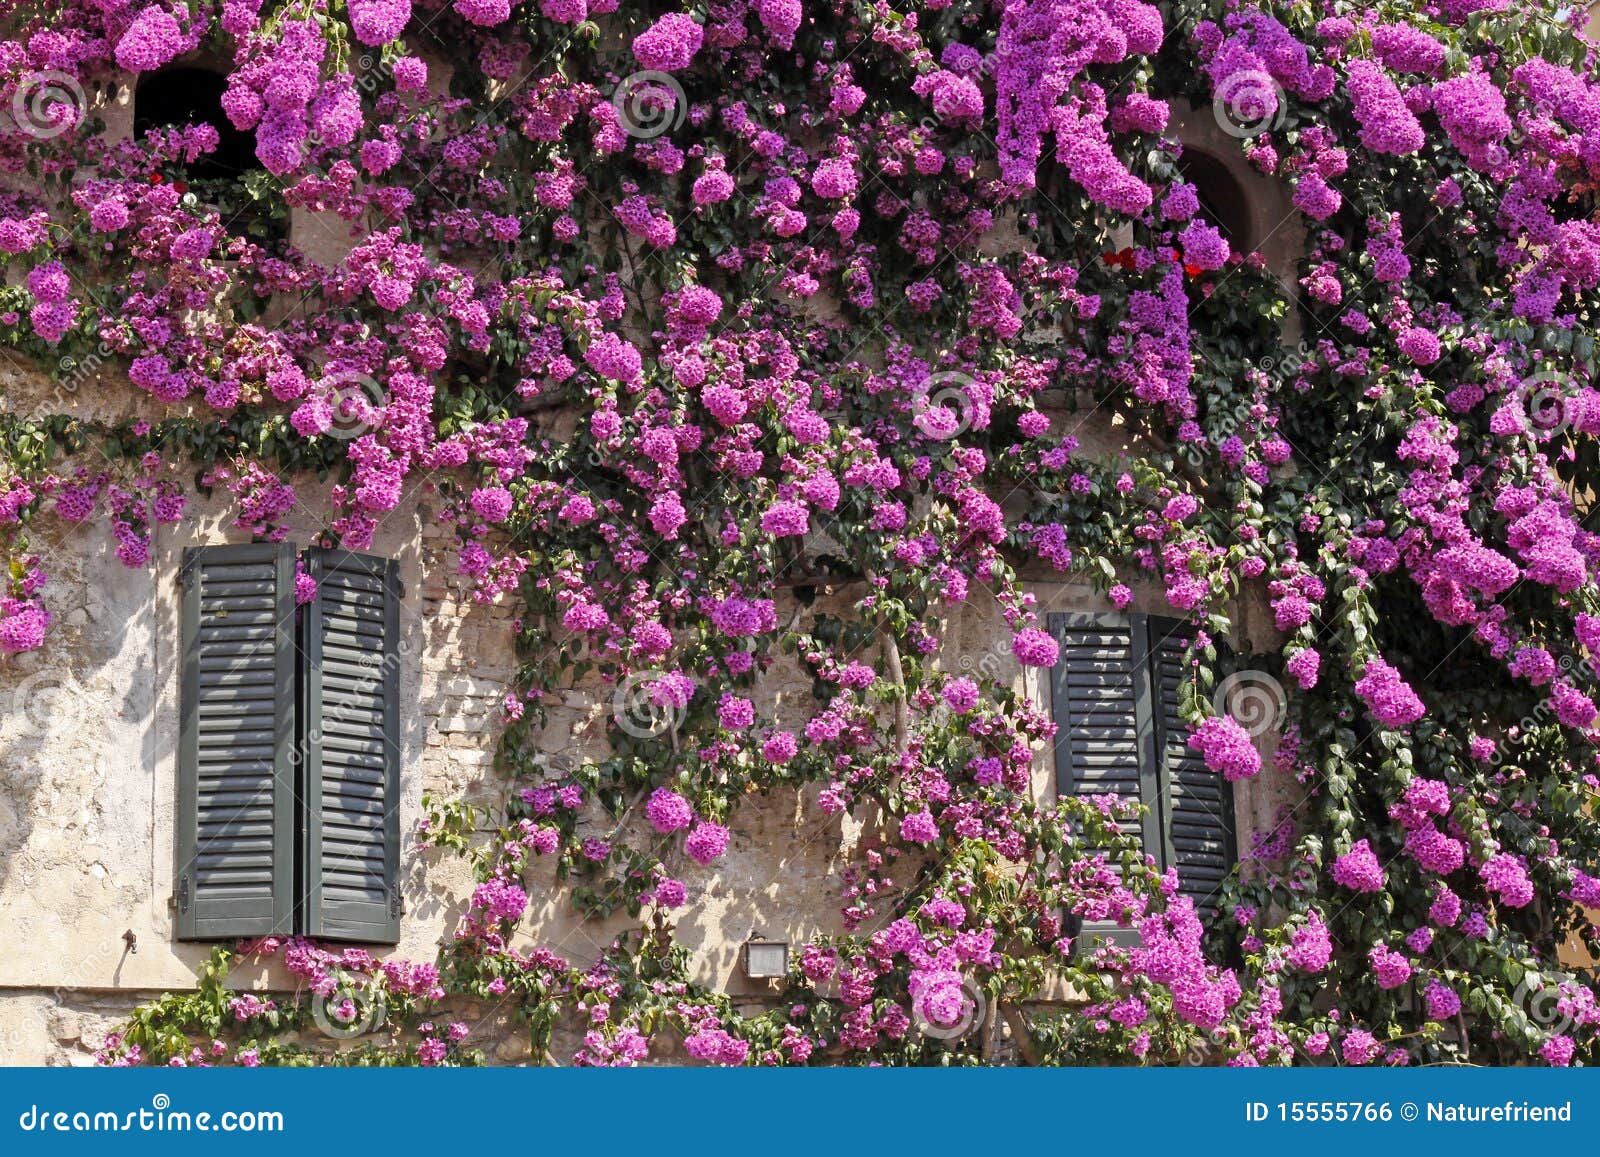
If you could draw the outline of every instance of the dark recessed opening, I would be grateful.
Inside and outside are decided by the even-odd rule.
[[[216,149],[187,166],[188,177],[197,181],[237,179],[248,171],[262,168],[255,157],[253,134],[236,129],[224,112],[221,101],[227,83],[222,75],[203,68],[177,67],[141,76],[134,93],[134,132],[139,137],[150,129],[178,127],[203,123],[212,125],[218,131],[219,143]]]
[[[1240,183],[1222,162],[1205,153],[1187,150],[1179,157],[1178,166],[1186,181],[1195,186],[1203,215],[1220,230],[1236,253],[1247,254],[1254,250],[1256,242],[1251,235],[1250,218],[1246,195]]]

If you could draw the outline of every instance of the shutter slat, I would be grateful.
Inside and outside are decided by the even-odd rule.
[[[269,769],[275,767],[277,749],[275,744],[249,746],[225,744],[210,748],[200,747],[195,761],[197,769],[208,775],[224,773],[231,770],[246,771],[265,764]]]
[[[251,787],[232,789],[220,786],[208,787],[204,796],[205,801],[198,809],[197,815],[199,824],[225,822],[250,809],[261,815],[270,816],[273,810],[272,788],[269,783]]]
[[[208,940],[294,932],[294,769],[291,759],[295,740],[294,553],[286,544],[190,548],[183,559],[178,818],[176,828],[179,939]]]
[[[324,660],[323,671],[344,679],[372,683],[378,682],[382,675],[381,669],[373,667],[363,666],[358,662],[347,662],[331,657]]]
[[[308,551],[308,569],[317,582],[317,597],[307,608],[305,681],[307,834],[302,863],[307,895],[307,933],[329,939],[391,944],[398,940],[399,799],[398,576],[394,561],[335,551]]]
[[[239,672],[201,673],[198,682],[199,688],[239,688],[260,686],[277,687],[275,675],[268,672],[243,671]]]
[[[264,680],[246,683],[212,684],[213,689],[199,706],[202,715],[235,709],[233,705],[260,704],[259,709],[270,713],[274,709],[276,700],[275,686]]]
[[[324,737],[324,752],[323,761],[325,765],[338,768],[366,768],[381,771],[387,767],[387,760],[381,744],[358,744],[335,737]]]
[[[270,596],[275,592],[275,586],[272,580],[258,579],[228,579],[220,568],[211,568],[207,592],[202,596],[205,601],[252,596]]]
[[[247,664],[243,661],[253,656],[273,654],[278,642],[277,620],[271,620],[256,626],[236,626],[208,628],[202,632],[198,642],[197,655],[204,660],[206,669],[226,670],[233,668],[243,669]]]
[[[209,614],[228,621],[223,625],[233,625],[234,618],[241,618],[248,622],[260,621],[264,618],[269,622],[274,612],[271,589],[264,583],[258,583],[251,586],[268,588],[255,593],[242,592],[237,589],[240,584],[230,584],[231,589],[224,594],[212,595],[202,594],[201,607]]]
[[[363,573],[351,571],[328,573],[326,581],[329,589],[337,591],[351,591],[384,593],[387,589],[386,576],[375,573]],[[382,562],[388,560],[376,560]]]

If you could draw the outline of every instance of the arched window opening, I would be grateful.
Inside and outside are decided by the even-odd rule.
[[[179,67],[141,76],[134,95],[134,132],[139,137],[151,129],[181,127],[203,123],[211,124],[218,132],[219,144],[216,150],[188,166],[189,179],[197,181],[240,179],[248,171],[262,168],[255,157],[252,134],[236,129],[224,112],[221,102],[226,82],[222,75],[203,68]]]
[[[263,244],[287,238],[287,220],[278,197],[266,198],[251,175],[266,173],[255,155],[254,134],[236,129],[221,106],[226,84],[224,75],[203,67],[180,66],[142,75],[135,88],[133,125],[136,138],[151,130],[209,124],[218,132],[218,147],[184,167],[184,177],[198,197],[218,210],[229,233]]]
[[[1202,214],[1220,230],[1234,252],[1242,255],[1252,252],[1260,241],[1252,235],[1248,198],[1243,187],[1226,165],[1211,155],[1187,148],[1179,158],[1178,166],[1186,181],[1196,188]]]

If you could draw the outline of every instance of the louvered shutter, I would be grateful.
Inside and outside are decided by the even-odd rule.
[[[221,939],[293,932],[295,819],[293,750],[295,738],[295,653],[294,552],[284,543],[191,548],[184,553],[182,566],[180,731],[178,755],[179,806],[176,828],[178,933],[179,939]]]
[[[1221,885],[1233,867],[1235,846],[1232,787],[1221,774],[1209,769],[1198,751],[1188,745],[1188,731],[1182,720],[1180,696],[1186,673],[1182,655],[1191,629],[1181,621],[1153,617],[1147,620],[1157,701],[1156,731],[1161,757],[1159,799],[1163,841],[1162,866],[1178,868],[1181,893],[1190,897],[1203,918],[1216,913]]]
[[[306,606],[302,691],[306,721],[303,788],[306,818],[301,864],[305,902],[303,925],[308,936],[373,943],[396,943],[399,931],[399,585],[397,564],[392,560],[331,550],[314,550],[307,553],[307,570],[317,582],[317,597]]]
[[[1060,656],[1051,673],[1052,706],[1056,725],[1055,759],[1058,793],[1082,796],[1114,794],[1150,805],[1158,793],[1153,702],[1147,668],[1147,642],[1142,619],[1116,614],[1059,614],[1050,616],[1049,625],[1060,646]],[[1160,855],[1159,817],[1152,808],[1141,820],[1124,823],[1123,830],[1138,835],[1145,853]],[[1121,944],[1137,940],[1136,932],[1113,923],[1088,922],[1076,934],[1081,937],[1099,936]]]

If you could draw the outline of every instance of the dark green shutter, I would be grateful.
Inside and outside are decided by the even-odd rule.
[[[1060,646],[1060,658],[1051,675],[1058,794],[1092,795],[1112,793],[1141,802],[1147,810],[1141,822],[1124,825],[1162,869],[1178,868],[1181,893],[1192,898],[1203,915],[1215,914],[1222,883],[1234,864],[1234,817],[1231,784],[1206,767],[1198,752],[1188,746],[1179,695],[1185,675],[1183,653],[1189,626],[1176,620],[1138,614],[1052,614],[1048,623]],[[1090,922],[1077,931],[1080,937],[1100,936],[1117,943],[1137,942],[1137,934],[1114,924]]]
[[[1056,726],[1055,754],[1058,794],[1084,796],[1114,794],[1150,805],[1159,792],[1154,706],[1147,669],[1147,640],[1142,618],[1115,614],[1055,614],[1048,622],[1060,646],[1060,657],[1051,674],[1052,704]],[[1141,820],[1124,823],[1122,830],[1138,836],[1142,850],[1158,856],[1161,842],[1158,813],[1151,808]],[[1076,933],[1126,943],[1136,939],[1137,933],[1112,923],[1089,922]]]
[[[319,938],[395,944],[399,933],[399,585],[397,564],[392,560],[331,550],[314,550],[307,553],[307,569],[317,583],[317,596],[306,608],[302,694],[306,715],[303,787],[306,823],[301,859],[304,896],[303,931]]]
[[[1161,752],[1160,808],[1163,836],[1162,866],[1178,868],[1181,893],[1191,898],[1203,917],[1216,914],[1221,888],[1235,861],[1233,788],[1220,773],[1209,770],[1199,752],[1188,745],[1188,731],[1181,720],[1179,695],[1186,673],[1182,655],[1191,627],[1177,620],[1152,618],[1148,620],[1153,673],[1156,681],[1158,747]]]
[[[221,939],[293,932],[295,808],[294,800],[295,654],[294,552],[285,544],[198,547],[184,551],[182,568],[180,732],[178,756],[179,807],[176,827],[178,935],[180,939]]]

